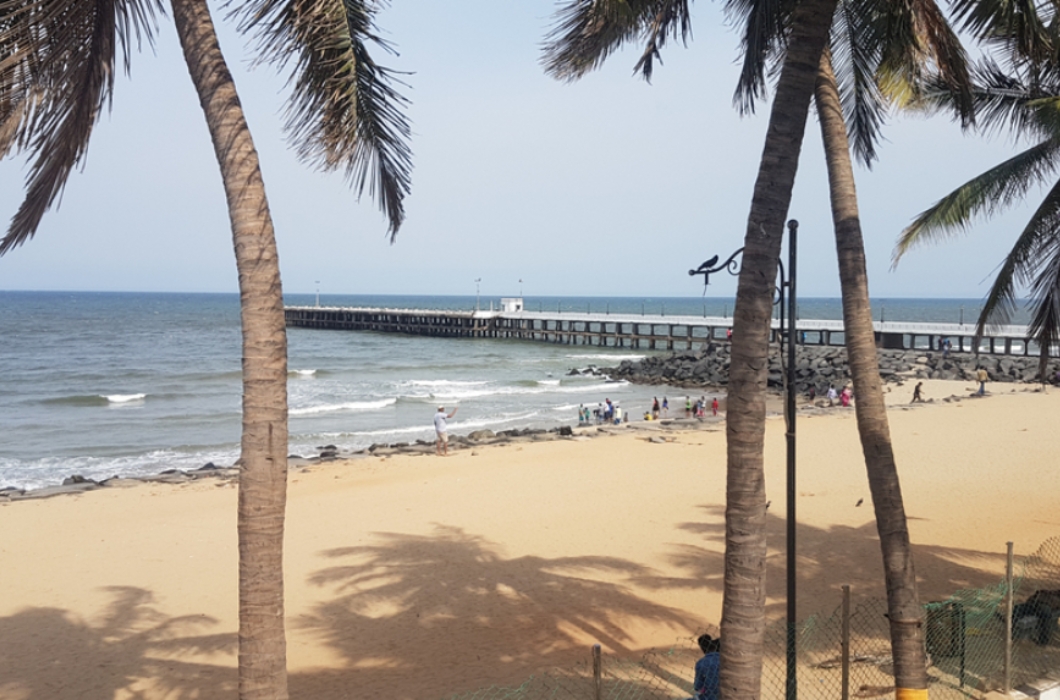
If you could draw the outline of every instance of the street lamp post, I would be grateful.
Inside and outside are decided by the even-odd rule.
[[[786,700],[797,700],[796,595],[796,391],[795,378],[796,314],[797,305],[796,284],[797,237],[798,222],[793,219],[788,222],[789,237],[787,277],[782,259],[778,260],[780,280],[778,284],[781,340],[787,342],[786,395],[785,417],[786,421],[787,472],[786,572],[787,596],[787,630],[786,643],[787,651]],[[709,283],[709,275],[721,271],[726,271],[731,275],[739,274],[740,264],[737,259],[745,250],[741,247],[725,261],[718,264],[719,256],[715,255],[694,270],[689,270],[689,276],[703,274],[705,288]]]
[[[480,308],[480,286],[481,278],[475,278],[476,288],[476,312],[478,312]]]
[[[319,281],[315,281],[316,287],[316,307],[320,307],[320,302],[319,287],[320,283]]]

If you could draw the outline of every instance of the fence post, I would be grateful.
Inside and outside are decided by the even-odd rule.
[[[850,585],[842,585],[842,620],[841,643],[841,667],[842,671],[841,682],[841,700],[849,700],[850,670]]]
[[[1012,636],[1013,612],[1013,598],[1014,594],[1013,587],[1013,542],[1009,541],[1007,545],[1006,575],[1005,624],[1004,682],[1004,691],[1007,695],[1011,690],[1011,665],[1013,640]]]
[[[592,648],[593,666],[594,694],[594,700],[602,700],[602,669],[601,644],[594,644]]]

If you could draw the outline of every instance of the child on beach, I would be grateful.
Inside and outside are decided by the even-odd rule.
[[[718,700],[720,692],[720,655],[721,641],[712,637],[708,634],[703,634],[696,641],[705,655],[695,663],[695,674],[693,683],[694,695],[688,700]]]

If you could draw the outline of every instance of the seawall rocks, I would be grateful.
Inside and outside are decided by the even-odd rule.
[[[890,350],[878,349],[881,378],[885,381],[900,382],[910,379],[974,380],[977,367],[984,366],[991,381],[1010,382],[1038,382],[1038,357],[995,355],[976,355],[969,353],[944,353],[927,350]],[[712,343],[702,350],[677,352],[664,356],[651,356],[638,361],[624,361],[617,367],[599,369],[598,373],[640,384],[662,384],[690,388],[721,388],[727,386],[730,361],[730,345],[726,343]],[[796,386],[799,393],[806,393],[813,385],[820,394],[830,385],[841,387],[851,381],[845,348],[801,345],[796,347]],[[784,384],[784,370],[779,352],[774,344],[769,360],[768,387],[780,389]],[[1051,378],[1060,366],[1058,362],[1052,361],[1046,376]]]

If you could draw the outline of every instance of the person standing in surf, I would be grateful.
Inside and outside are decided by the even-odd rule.
[[[446,421],[454,416],[458,409],[456,406],[451,413],[446,414],[444,406],[439,406],[434,418],[434,424],[436,431],[437,438],[436,443],[436,454],[443,456],[448,456],[448,438]]]

